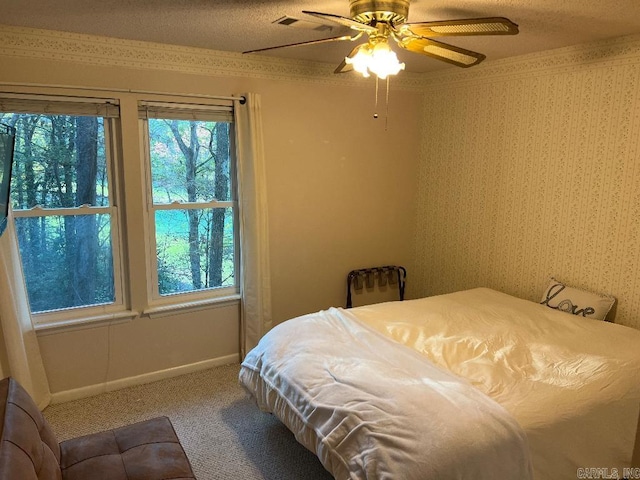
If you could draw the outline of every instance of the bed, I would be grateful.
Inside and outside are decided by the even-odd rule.
[[[640,408],[640,331],[606,322],[575,316],[489,289],[481,288],[421,299],[386,303],[347,310],[336,308],[296,318],[275,326],[243,360],[238,378],[262,410],[275,414],[294,434],[297,440],[314,453],[335,479],[449,479],[556,480],[582,478],[640,478],[638,459],[638,431]]]

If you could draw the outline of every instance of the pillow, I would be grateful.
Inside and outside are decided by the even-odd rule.
[[[572,314],[599,320],[604,320],[606,316],[612,307],[615,301],[615,297],[609,295],[599,294],[568,286],[552,277],[551,282],[542,297],[541,304],[557,310]]]

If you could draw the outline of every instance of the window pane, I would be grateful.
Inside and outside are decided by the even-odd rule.
[[[148,119],[150,161],[153,205],[160,205],[175,202],[201,203],[215,200],[232,201],[232,192],[230,136],[230,123],[221,121],[159,119]],[[233,208],[207,208],[204,204],[201,208],[154,209],[156,240],[158,290],[160,295],[166,295],[235,285],[235,232]]]
[[[32,313],[74,307],[110,303],[114,301],[110,216],[105,214],[97,215],[30,217],[20,217],[15,220],[27,289]]]
[[[226,201],[231,199],[230,170],[229,123],[181,120],[148,119],[152,181],[153,202],[157,204],[170,203],[175,201],[188,202],[200,202],[214,200]]]
[[[104,118],[97,116],[0,113],[0,121],[16,127],[15,162],[12,174],[11,198],[26,284],[32,313],[67,308],[115,302],[114,265],[112,249],[111,214],[76,215],[73,209],[85,204],[93,206],[110,206]],[[33,216],[33,211],[26,217],[24,211],[37,205],[47,208],[71,209],[68,214],[52,215],[48,211],[39,216]]]
[[[83,205],[109,206],[109,196],[105,147],[104,120],[100,117],[34,114],[0,114],[0,121],[16,125],[15,163],[12,176],[11,198],[13,210],[31,208],[36,205],[52,208],[65,208]]]
[[[221,209],[161,210],[156,212],[156,239],[159,291],[161,295],[235,285],[235,272],[233,210],[229,208]]]

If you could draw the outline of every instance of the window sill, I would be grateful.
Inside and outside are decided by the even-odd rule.
[[[147,315],[151,318],[155,318],[173,315],[179,312],[184,313],[193,311],[197,311],[205,309],[216,308],[239,304],[240,298],[241,298],[239,294],[235,294],[227,296],[189,301],[164,305],[152,306],[142,311],[143,315]]]
[[[73,319],[44,322],[35,324],[34,327],[38,336],[42,336],[64,332],[107,326],[115,324],[124,323],[128,322],[139,316],[139,312],[135,311],[122,311],[120,312],[97,315]]]

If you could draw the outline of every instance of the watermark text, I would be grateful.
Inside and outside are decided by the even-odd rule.
[[[589,468],[577,468],[577,479],[596,480],[629,480],[640,479],[640,468],[632,467],[626,467],[621,469],[615,468],[596,468],[593,467]]]

